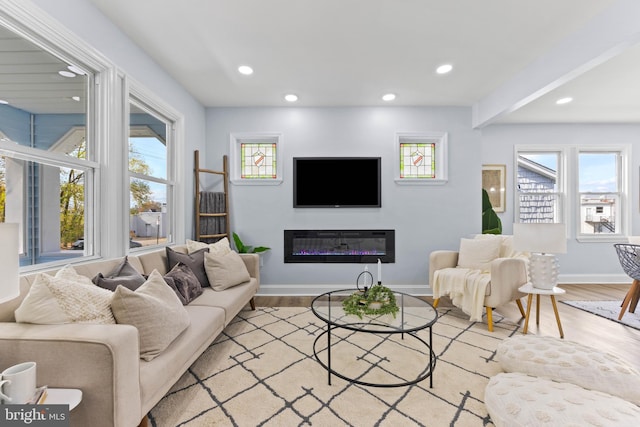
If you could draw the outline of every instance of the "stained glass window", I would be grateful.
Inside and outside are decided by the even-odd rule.
[[[396,142],[395,183],[402,185],[445,185],[448,181],[448,151],[447,132],[396,132]]]
[[[277,151],[277,147],[275,143],[241,143],[241,179],[275,179],[277,176],[277,162],[276,157]]]
[[[435,143],[428,143],[406,142],[400,144],[400,179],[435,178]]]

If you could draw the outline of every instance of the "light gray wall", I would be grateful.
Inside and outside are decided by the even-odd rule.
[[[205,151],[205,110],[202,105],[149,57],[139,46],[135,44],[98,10],[90,3],[84,0],[32,0],[35,4],[105,56],[127,74],[142,84],[151,92],[185,117],[184,176],[184,191],[179,197],[178,203],[182,203],[185,207],[184,230],[187,237],[192,236],[193,232],[194,181],[193,176],[193,152],[197,149]]]
[[[567,145],[588,145],[627,144],[631,145],[630,180],[628,211],[631,217],[630,226],[630,234],[640,234],[640,220],[638,192],[638,166],[640,162],[640,125],[632,124],[542,124],[538,125],[493,125],[482,130],[482,164],[507,164],[507,210],[500,214],[505,234],[511,233],[514,216],[514,145],[548,145],[550,150]],[[574,227],[570,223],[568,240],[567,253],[558,256],[560,264],[560,282],[565,283],[587,283],[628,282],[628,278],[623,273],[611,242],[576,242]]]
[[[264,256],[264,265],[261,271],[262,293],[315,293],[322,285],[353,286],[364,264],[284,264],[283,259],[283,229],[396,229],[396,263],[383,265],[383,278],[387,284],[403,286],[417,293],[427,293],[428,254],[434,249],[457,248],[460,237],[479,232],[481,225],[481,162],[481,144],[479,132],[471,129],[471,112],[469,108],[440,107],[434,108],[207,108],[207,168],[220,168],[222,155],[229,154],[230,134],[236,132],[282,132],[283,139],[284,182],[278,186],[231,186],[232,227],[246,243],[270,246],[272,250]],[[293,209],[292,204],[292,158],[298,156],[382,156],[382,209]],[[447,131],[449,140],[449,182],[441,186],[402,186],[394,183],[395,133],[409,131]]]

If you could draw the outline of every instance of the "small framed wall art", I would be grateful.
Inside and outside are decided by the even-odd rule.
[[[486,190],[488,194],[493,208],[495,212],[504,212],[506,205],[506,165],[492,164],[482,165],[482,188]]]

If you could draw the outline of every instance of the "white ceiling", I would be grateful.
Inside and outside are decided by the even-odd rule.
[[[389,105],[379,98],[389,91],[398,95],[392,106],[473,106],[508,88],[509,83],[549,54],[610,9],[631,0],[232,0],[89,0],[205,106],[285,106],[284,95],[292,92],[299,96],[298,106],[366,106]],[[496,114],[492,122],[525,122],[640,121],[640,48],[635,47],[595,67],[596,58],[589,64],[574,64],[577,71],[559,76],[544,87],[533,87],[507,110],[516,110],[508,115]],[[454,69],[449,75],[439,76],[433,70],[442,63],[453,63]],[[256,71],[250,76],[238,75],[237,66],[248,64]],[[554,104],[560,96],[572,96],[575,101],[560,108]],[[555,57],[569,59],[582,53],[582,48]]]

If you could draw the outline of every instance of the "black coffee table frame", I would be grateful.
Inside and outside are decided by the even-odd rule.
[[[437,319],[437,313],[431,304],[408,294],[394,291],[400,310],[397,315],[398,321],[393,324],[379,320],[381,316],[366,316],[366,320],[359,321],[358,317],[345,315],[340,305],[331,306],[332,302],[340,302],[347,296],[356,291],[356,289],[347,289],[324,293],[315,298],[311,305],[314,315],[326,323],[327,328],[314,340],[313,347],[314,356],[318,362],[328,372],[328,384],[331,385],[331,376],[334,375],[349,382],[365,386],[390,388],[412,385],[422,381],[429,376],[430,382],[430,388],[433,388],[433,372],[435,368],[437,358],[432,347],[432,327]],[[429,357],[424,370],[420,372],[414,380],[396,383],[371,383],[349,377],[338,372],[331,367],[332,348],[331,331],[336,328],[371,334],[388,335],[400,334],[402,340],[406,334],[420,342],[428,351]],[[428,315],[423,323],[409,325],[405,320],[405,299],[412,302],[420,301]],[[317,347],[319,340],[326,336],[327,340],[327,363],[322,362],[318,354]],[[429,343],[418,336],[417,331],[429,329]],[[327,303],[324,307],[328,308],[328,313],[324,313],[319,310],[320,302]],[[332,308],[338,312],[336,317],[332,318]]]

